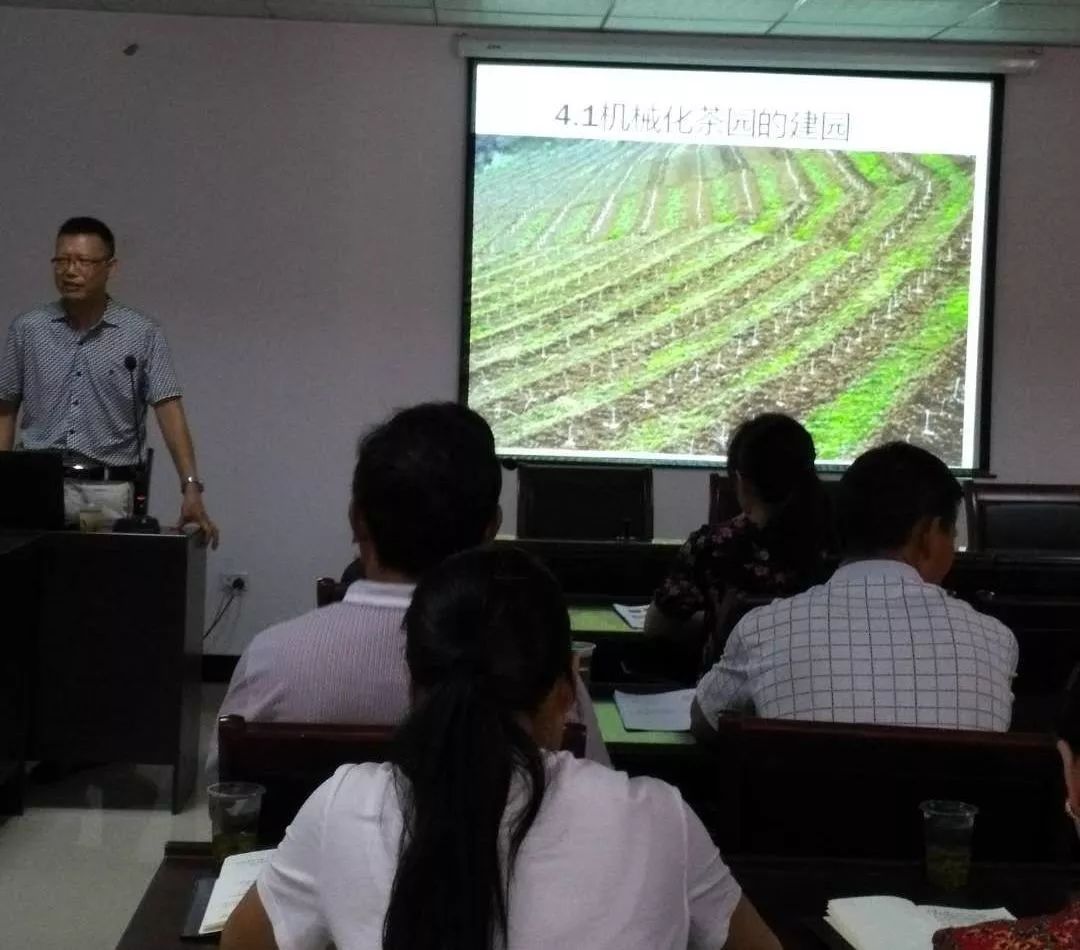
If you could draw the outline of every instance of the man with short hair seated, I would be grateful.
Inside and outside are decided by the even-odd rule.
[[[490,427],[480,415],[456,403],[427,403],[400,411],[362,438],[353,477],[350,519],[366,576],[350,585],[343,600],[269,628],[255,637],[240,657],[218,716],[239,715],[248,720],[396,725],[409,710],[409,681],[405,662],[402,623],[417,578],[446,557],[493,539],[501,522],[501,472]],[[586,729],[586,755],[610,765],[589,696],[578,678],[578,708]],[[217,733],[213,733],[206,769],[211,776],[217,774]]]
[[[1010,723],[1018,649],[1014,636],[1002,623],[949,596],[939,585],[953,564],[960,486],[943,462],[924,449],[896,441],[864,453],[851,466],[841,480],[837,515],[847,558],[828,583],[752,611],[734,629],[721,659],[698,683],[693,711],[695,727],[715,727],[723,711],[751,708],[756,715],[769,718],[1007,731]]]

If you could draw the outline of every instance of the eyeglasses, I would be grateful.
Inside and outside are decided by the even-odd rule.
[[[84,272],[92,271],[96,267],[113,259],[108,257],[98,258],[60,257],[53,257],[51,262],[55,271],[61,272],[71,268],[77,271]]]

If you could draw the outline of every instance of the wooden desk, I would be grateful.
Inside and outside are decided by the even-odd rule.
[[[622,617],[615,612],[610,602],[593,605],[571,606],[569,612],[572,632],[578,637],[592,641],[597,641],[609,639],[628,640],[640,639],[644,637],[644,633],[629,626]]]
[[[777,935],[786,950],[822,950],[824,943],[810,929],[806,921],[823,919],[828,900],[840,897],[887,895],[903,897],[918,903],[934,903],[952,906],[987,907],[1005,906],[1018,917],[1051,913],[1064,907],[1080,879],[1080,868],[1016,864],[974,864],[970,886],[958,892],[934,893],[925,883],[921,862],[891,862],[734,856],[726,860],[747,895]]]
[[[133,535],[106,533],[45,532],[34,541],[39,591],[22,602],[33,605],[34,633],[23,642],[28,651],[29,727],[25,758],[33,760],[123,762],[170,765],[173,770],[172,807],[179,812],[193,790],[198,770],[198,739],[201,698],[201,639],[203,630],[206,550],[192,537],[174,532],[157,535]]]
[[[181,940],[180,937],[198,878],[217,875],[208,842],[168,842],[165,847],[164,857],[115,950],[190,950],[194,947],[218,944],[218,938],[209,938],[195,942]]]
[[[0,534],[0,608],[5,632],[4,659],[0,664],[0,814],[22,814],[25,779],[25,761],[29,728],[29,693],[34,645],[37,641],[37,607],[39,602],[40,550],[38,534]]]
[[[687,747],[696,747],[697,743],[693,736],[688,732],[646,731],[626,731],[614,700],[609,698],[598,698],[593,700],[601,735],[610,753],[614,756],[623,756],[647,753],[651,751],[683,749]]]
[[[777,934],[786,950],[822,950],[823,942],[807,927],[807,919],[821,920],[829,898],[893,894],[920,903],[944,903],[955,906],[987,907],[1004,906],[1020,917],[1052,912],[1062,908],[1080,882],[1080,868],[1014,864],[974,864],[971,883],[966,889],[944,895],[933,892],[925,885],[921,863],[727,856],[727,862],[747,895]],[[193,944],[179,939],[197,879],[215,874],[207,843],[169,842],[163,859],[115,950],[186,950],[207,943]]]

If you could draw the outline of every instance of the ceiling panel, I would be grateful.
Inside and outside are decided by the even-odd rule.
[[[362,0],[265,0],[270,13],[274,18],[339,22],[360,22],[435,25],[435,15],[430,5],[422,2],[418,4],[413,0],[408,6],[401,4],[395,6],[369,3]]]
[[[286,19],[545,29],[596,30],[718,36],[758,35],[943,41],[993,43],[1019,43],[1080,46],[1080,0],[818,0],[0,0],[0,6],[254,17],[274,16]]]
[[[132,12],[162,14],[181,14],[207,16],[263,17],[267,15],[264,0],[101,0],[101,6],[108,11],[117,12]]]
[[[812,23],[783,21],[771,30],[769,35],[871,39],[929,39],[941,31],[941,26],[881,25],[830,23]]]
[[[803,22],[909,26],[942,28],[955,25],[985,6],[986,0],[808,0],[784,18],[783,23]]]
[[[565,14],[513,13],[445,9],[440,7],[437,11],[437,22],[442,25],[465,26],[498,26],[549,29],[580,29],[595,30],[600,28],[603,22],[603,15],[579,16]]]
[[[969,27],[967,25],[943,31],[935,36],[935,40],[946,42],[974,42],[1012,44],[1057,45],[1067,45],[1080,46],[1080,29],[1072,30],[1023,30],[1011,29],[1002,31]]]
[[[1080,4],[1052,3],[1024,3],[1022,4],[1002,4],[986,7],[957,25],[964,27],[995,29],[1068,29],[1080,27]]]
[[[774,25],[775,20],[721,20],[618,16],[614,15],[607,20],[606,27],[609,31],[626,31],[684,33],[691,33],[715,35],[763,35]]]
[[[796,4],[796,0],[615,0],[612,10],[612,17],[645,17],[661,19],[689,19],[728,22],[734,20],[776,20],[788,13]]]
[[[99,11],[103,9],[99,0],[0,0],[0,6],[23,7],[51,9],[94,10]]]
[[[441,19],[441,11],[470,11],[506,14],[537,14],[583,16],[591,16],[602,19],[607,13],[611,5],[611,0],[436,0],[435,5]]]

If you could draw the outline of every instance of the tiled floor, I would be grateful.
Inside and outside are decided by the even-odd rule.
[[[23,816],[0,821],[0,948],[15,950],[113,950],[161,859],[166,840],[206,840],[209,836],[205,791],[200,781],[198,792],[182,815],[171,815],[168,802],[169,768],[114,766],[85,772],[52,786],[30,787],[29,807]],[[205,685],[203,690],[202,757],[225,687]]]

